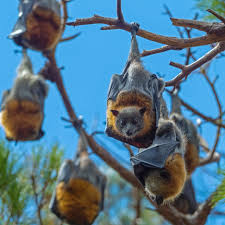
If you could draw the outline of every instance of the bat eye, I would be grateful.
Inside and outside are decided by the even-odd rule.
[[[127,122],[125,120],[121,120],[120,123],[120,124],[123,128],[125,126]]]
[[[160,171],[160,176],[165,179],[169,179],[170,178],[170,174],[168,172],[164,171],[162,171],[161,173]]]

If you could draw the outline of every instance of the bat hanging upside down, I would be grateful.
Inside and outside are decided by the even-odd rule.
[[[186,179],[186,172],[184,156],[185,150],[185,139],[184,137],[178,128],[173,122],[168,120],[160,119],[158,128],[156,132],[156,136],[154,140],[152,145],[148,148],[144,149],[140,149],[139,153],[135,156],[131,158],[135,174],[150,195],[154,197],[158,205],[173,200],[178,197],[182,190],[184,186]]]
[[[23,59],[21,63],[18,68],[18,74],[11,89],[4,92],[1,105],[1,123],[5,131],[6,137],[9,140],[22,141],[37,140],[41,138],[44,134],[41,128],[44,117],[43,109],[44,107],[44,101],[47,95],[48,91],[48,87],[44,79],[39,75],[34,75],[32,69],[32,65],[29,58],[24,49],[23,55]]]
[[[139,27],[139,25],[133,22],[131,30],[132,39],[131,42],[131,47],[127,63],[122,75],[113,75],[109,88],[107,104],[107,122],[106,133],[110,136],[119,140],[140,148],[141,147],[148,147],[153,141],[159,118],[162,116],[162,112],[166,114],[166,107],[161,95],[165,85],[163,80],[156,77],[156,75],[152,74],[145,70],[140,59],[140,55],[136,38],[136,33]]]
[[[18,19],[9,37],[13,39],[15,43],[24,47],[29,48],[40,51],[45,51],[53,48],[56,44],[61,36],[62,27],[61,10],[59,2],[56,0],[20,0],[19,10],[19,14]]]
[[[56,215],[62,220],[69,224],[74,225],[91,225],[94,221],[100,212],[103,208],[104,204],[104,193],[106,182],[106,177],[101,173],[93,162],[89,159],[88,154],[86,148],[83,144],[81,139],[80,139],[76,157],[74,161],[70,160],[65,160],[61,167],[59,172],[57,184],[56,189],[49,206],[52,212]]]

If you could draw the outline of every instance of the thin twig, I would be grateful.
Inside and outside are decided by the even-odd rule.
[[[78,37],[79,35],[80,37],[81,32],[77,33],[77,34],[64,38],[61,39],[60,42],[64,42],[72,40]]]
[[[134,154],[130,146],[131,145],[129,145],[125,143],[124,144],[125,148],[129,151],[130,157],[134,156]]]
[[[225,24],[225,18],[221,16],[213,10],[211,9],[207,9],[207,11],[214,15],[216,17],[220,20]]]
[[[170,65],[171,65],[178,68],[182,70],[176,77],[171,80],[166,82],[166,86],[174,86],[183,79],[186,78],[187,78],[188,75],[195,70],[200,67],[207,62],[208,62],[221,52],[225,50],[225,42],[219,42],[217,45],[203,56],[196,61],[189,65],[183,66],[182,64],[171,62]]]
[[[141,57],[143,57],[155,54],[164,52],[170,50],[182,50],[182,48],[178,48],[173,46],[171,46],[166,45],[159,48],[150,50],[145,50],[141,53]]]

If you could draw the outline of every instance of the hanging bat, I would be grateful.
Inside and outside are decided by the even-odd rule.
[[[113,75],[109,88],[107,103],[107,122],[106,131],[107,135],[137,147],[148,147],[153,141],[159,118],[162,116],[167,116],[167,111],[165,103],[161,97],[165,84],[163,80],[156,77],[156,75],[152,74],[145,70],[140,59],[140,55],[136,38],[136,33],[139,27],[139,25],[133,22],[131,30],[132,39],[131,42],[131,47],[127,63],[123,72],[122,75]]]
[[[160,119],[159,124],[153,144],[148,148],[144,149],[140,149],[139,153],[135,156],[130,158],[133,166],[134,173],[150,195],[154,196],[157,204],[160,205],[165,201],[174,200],[181,192],[185,183],[186,177],[186,173],[184,157],[185,149],[185,139],[180,131],[173,122],[168,120]]]
[[[25,48],[29,48],[40,51],[45,51],[53,48],[56,44],[61,36],[62,26],[61,13],[60,4],[55,0],[20,0],[19,7],[19,12],[18,19],[14,27],[12,32],[10,33],[9,38],[14,39],[15,43]]]
[[[32,69],[32,65],[30,60],[24,49],[23,54],[23,59],[17,70],[18,74],[11,89],[4,92],[2,99],[1,108],[1,123],[5,131],[6,137],[9,141],[20,141],[39,140],[44,134],[42,128],[42,124],[44,117],[43,108],[44,110],[44,101],[47,95],[48,91],[48,87],[44,79],[39,75],[34,75]]]
[[[192,184],[192,180],[188,178],[182,191],[182,192],[178,198],[176,198],[173,204],[176,208],[177,209],[181,212],[185,214],[193,214],[197,209],[198,205],[196,201],[194,189]]]
[[[180,100],[178,96],[178,90],[174,90],[176,91],[172,95],[171,93],[172,103],[172,109],[170,117],[171,121],[172,119],[185,136],[187,141],[186,145],[185,158],[186,167],[188,176],[190,176],[195,169],[199,164],[199,142],[200,142],[197,130],[194,124],[183,116],[181,110],[181,105]]]
[[[62,220],[69,224],[74,225],[91,225],[94,221],[104,206],[104,192],[106,184],[106,177],[101,173],[93,162],[89,159],[86,147],[83,142],[82,138],[80,138],[78,146],[77,154],[75,157],[74,161],[70,160],[65,160],[61,167],[59,172],[57,184],[55,192],[53,195],[49,206],[52,212],[56,215]]]

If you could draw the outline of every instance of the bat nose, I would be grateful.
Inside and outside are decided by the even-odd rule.
[[[131,136],[132,135],[132,131],[130,130],[129,130],[125,133],[127,133],[127,136]]]

